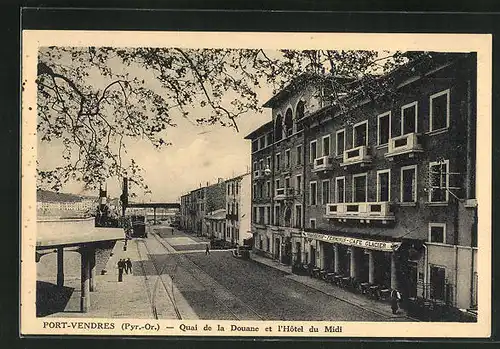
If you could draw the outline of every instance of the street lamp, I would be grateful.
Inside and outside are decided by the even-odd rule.
[[[270,170],[269,166],[266,165],[266,168],[264,170],[265,175],[267,176],[271,174],[271,168]]]

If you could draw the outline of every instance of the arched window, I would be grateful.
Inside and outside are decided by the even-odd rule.
[[[305,104],[302,100],[298,102],[296,109],[296,120],[299,120],[303,118],[304,116],[305,108]]]
[[[288,137],[292,135],[293,133],[293,123],[292,110],[289,108],[286,113],[285,118],[285,136]]]
[[[301,120],[304,118],[305,108],[305,104],[302,100],[297,104],[295,116],[296,126],[297,131],[299,131],[303,129],[303,124]]]
[[[274,131],[274,135],[275,141],[278,141],[282,139],[283,133],[282,123],[282,119],[281,115],[278,115],[275,120]]]

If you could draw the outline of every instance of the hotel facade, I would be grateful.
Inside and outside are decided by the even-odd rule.
[[[386,75],[376,78],[378,86],[386,86],[374,97],[360,93],[356,81],[336,80],[353,87],[353,91],[338,98],[339,103],[330,103],[325,96],[329,91],[324,79],[312,74],[303,74],[263,105],[271,109],[272,119],[245,137],[252,141],[252,228],[255,252],[289,265],[303,264],[388,290],[399,290],[405,299],[427,299],[448,304],[460,309],[477,309],[477,246],[476,155],[476,60],[475,54],[411,53],[405,65]]]

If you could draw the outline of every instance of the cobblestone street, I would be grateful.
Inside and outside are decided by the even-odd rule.
[[[201,239],[176,230],[173,235],[169,230],[152,227],[167,241],[183,241],[183,245],[171,246],[175,249],[189,250],[190,253],[174,253],[150,256],[161,265],[168,265],[164,270],[174,272],[174,283],[200,319],[243,319],[288,320],[327,320],[350,321],[388,321],[392,319],[361,308],[302,284],[288,277],[286,273],[250,260],[244,260],[233,257],[230,251],[213,250],[208,256],[202,251],[206,243]]]

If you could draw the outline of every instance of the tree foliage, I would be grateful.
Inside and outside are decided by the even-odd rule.
[[[176,126],[176,118],[183,117],[197,124],[231,127],[238,131],[237,119],[247,113],[261,111],[261,101],[257,93],[261,86],[271,86],[275,93],[305,72],[313,73],[330,85],[328,97],[331,103],[341,103],[344,94],[358,91],[371,95],[380,89],[377,76],[390,70],[404,61],[400,53],[384,53],[372,51],[336,51],[290,50],[268,51],[256,49],[191,49],[169,48],[63,47],[46,47],[39,51],[37,82],[38,134],[41,142],[61,142],[64,147],[63,155],[64,165],[51,169],[38,169],[38,186],[57,190],[69,180],[82,181],[88,189],[96,188],[108,178],[126,176],[147,191],[137,160],[125,159],[127,139],[147,138],[155,148],[171,145],[165,137],[167,129]],[[203,117],[191,117],[201,110]],[[338,77],[344,78],[340,84]]]

